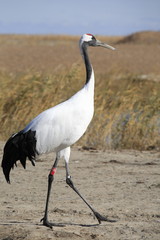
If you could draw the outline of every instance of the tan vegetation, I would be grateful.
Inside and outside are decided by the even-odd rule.
[[[139,149],[158,148],[160,143],[160,66],[160,43],[159,32],[148,32],[144,33],[137,33],[131,37],[105,37],[97,36],[100,40],[105,41],[117,48],[114,52],[108,50],[93,48],[89,50],[95,72],[96,79],[95,100],[95,116],[87,132],[78,144],[96,148],[130,148]],[[1,85],[0,92],[0,138],[3,140],[9,137],[9,135],[21,129],[34,117],[42,111],[68,98],[84,85],[85,79],[85,71],[78,47],[78,36],[35,36],[13,35],[0,35],[0,81]]]

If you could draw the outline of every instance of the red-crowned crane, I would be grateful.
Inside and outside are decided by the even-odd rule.
[[[41,113],[36,117],[22,130],[9,138],[4,147],[4,151],[2,163],[3,172],[8,183],[10,183],[10,170],[16,165],[16,161],[19,160],[25,169],[26,165],[26,159],[28,158],[34,166],[35,159],[37,154],[49,153],[54,151],[56,154],[56,158],[48,176],[48,187],[45,211],[44,216],[42,219],[44,225],[50,228],[56,224],[48,222],[48,207],[52,183],[53,181],[59,159],[63,157],[65,161],[66,175],[66,183],[75,191],[91,210],[100,224],[102,220],[111,222],[115,221],[102,216],[96,211],[93,208],[82,196],[74,185],[69,172],[69,167],[68,167],[70,155],[70,146],[79,140],[79,139],[85,132],[93,116],[94,110],[94,72],[88,55],[87,48],[89,45],[94,47],[99,46],[114,50],[114,48],[105,43],[99,42],[92,34],[84,34],[80,39],[79,45],[82,57],[83,57],[86,69],[86,81],[82,89],[77,92],[77,93],[67,100]]]

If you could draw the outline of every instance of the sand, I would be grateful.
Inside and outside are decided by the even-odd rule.
[[[115,223],[103,222],[99,225],[90,210],[70,187],[66,185],[65,178],[65,171],[63,158],[59,163],[52,190],[49,208],[49,220],[56,223],[64,224],[65,226],[49,228],[43,226],[40,220],[43,216],[45,204],[47,187],[47,177],[55,156],[53,153],[41,156],[37,159],[35,168],[28,162],[26,171],[20,165],[11,172],[11,184],[7,184],[1,170],[0,175],[0,239],[7,240],[35,240],[64,239],[77,240],[82,239],[89,240],[94,239],[99,240],[126,239],[133,240],[143,239],[160,240],[160,153],[153,151],[142,152],[134,151],[97,151],[91,150],[87,151],[77,147],[72,149],[70,164],[70,172],[73,181],[81,193],[95,209],[108,218],[118,220]],[[4,143],[0,142],[0,154],[1,156]]]

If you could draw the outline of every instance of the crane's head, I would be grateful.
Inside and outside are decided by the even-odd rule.
[[[81,47],[84,43],[86,45],[95,47],[98,46],[104,47],[112,50],[115,50],[115,48],[109,45],[98,40],[91,34],[83,34],[80,40],[80,45]]]

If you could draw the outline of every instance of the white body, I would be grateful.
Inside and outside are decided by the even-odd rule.
[[[92,75],[90,81],[79,91],[68,100],[57,105],[41,113],[28,124],[23,131],[26,132],[29,130],[36,131],[36,137],[37,141],[36,148],[39,154],[55,151],[57,153],[75,143],[85,132],[93,116],[94,110],[94,73],[92,70]],[[58,154],[64,156],[63,152]]]

